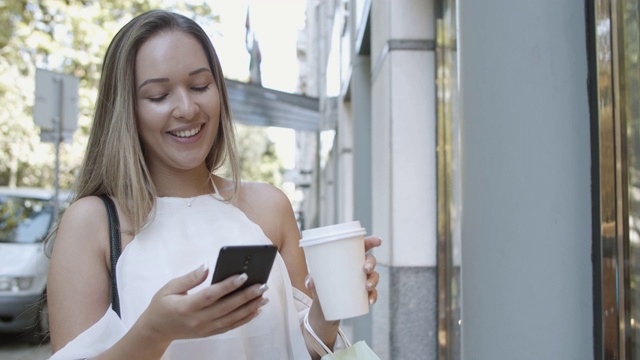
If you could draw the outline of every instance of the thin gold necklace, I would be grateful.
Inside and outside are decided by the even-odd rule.
[[[193,206],[191,205],[202,195],[197,195],[193,197],[188,199],[187,202],[187,206],[189,207]],[[214,183],[214,187],[215,189],[215,185]]]
[[[213,179],[214,178],[210,176],[210,180],[213,188],[214,193],[213,196],[217,195],[220,196],[218,193],[217,188]],[[193,197],[189,199],[188,198],[187,205],[189,207],[191,207],[193,203],[197,200],[200,195],[197,195]]]
[[[189,207],[193,206],[192,205],[198,197],[198,195],[194,196],[196,197],[190,198],[187,202],[187,206]]]

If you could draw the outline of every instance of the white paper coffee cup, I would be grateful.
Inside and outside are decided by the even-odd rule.
[[[364,240],[365,230],[358,221],[344,223],[301,231],[302,237],[300,244],[304,251],[309,272],[313,279],[318,297],[326,320],[337,320],[355,317],[366,314],[369,310],[368,293],[365,287],[366,277],[363,268],[365,257]]]

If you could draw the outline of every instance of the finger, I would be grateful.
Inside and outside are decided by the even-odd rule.
[[[248,302],[242,302],[240,307],[238,306],[231,310],[225,308],[234,302],[232,299],[226,299],[223,301],[229,303],[218,307],[218,306],[214,306],[209,310],[215,320],[211,322],[212,326],[212,331],[215,333],[219,333],[230,330],[247,322],[254,318],[257,314],[260,308],[269,302],[268,298],[261,297],[257,297]],[[220,316],[216,316],[216,314],[223,314]]]
[[[171,280],[165,285],[161,291],[168,294],[185,294],[189,290],[195,287],[201,283],[206,279],[208,272],[208,267],[204,264],[196,269],[182,276],[175,278]]]
[[[212,285],[195,294],[194,295],[194,304],[200,308],[206,307],[214,303],[230,293],[238,289],[246,282],[248,278],[247,274],[243,273],[244,274],[230,276],[222,281]]]
[[[268,290],[268,286],[265,284],[256,284],[247,288],[224,297],[210,304],[209,308],[214,317],[214,318],[234,312],[256,301],[256,299],[265,299],[262,295]]]
[[[305,281],[305,286],[308,290],[313,291],[315,290],[315,285],[313,281],[313,279],[310,274],[306,276]]]
[[[317,294],[316,290],[315,283],[311,275],[307,275],[307,277],[305,281],[305,286],[311,293],[312,300],[317,298]]]
[[[372,305],[377,301],[378,297],[377,289],[376,291],[375,289],[370,292],[369,293],[369,304]]]
[[[370,292],[374,290],[377,286],[379,282],[379,274],[376,272],[372,272],[374,273],[369,274],[367,278],[366,285],[366,290]]]
[[[377,247],[381,245],[382,241],[378,236],[367,236],[369,237],[365,237],[364,241],[365,245],[365,251],[368,251],[375,247]]]
[[[374,270],[377,263],[377,262],[376,258],[372,255],[370,254],[366,254],[365,258],[365,262],[363,266],[365,273],[369,274]]]
[[[260,315],[261,311],[261,308],[260,308],[256,310],[243,317],[236,321],[224,326],[223,328],[217,329],[213,331],[211,335],[220,334],[229,331],[245,324],[249,322]]]
[[[268,289],[268,284],[256,284],[237,292],[225,297],[223,300],[236,304],[234,308],[237,308],[246,304],[250,302],[263,295]],[[232,311],[234,309],[227,309],[228,311]]]

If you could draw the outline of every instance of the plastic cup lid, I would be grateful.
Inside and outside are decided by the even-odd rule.
[[[356,236],[364,235],[367,231],[363,228],[362,228],[359,221],[355,221],[338,224],[305,230],[302,231],[302,238],[300,241],[300,246],[310,246],[341,239]]]

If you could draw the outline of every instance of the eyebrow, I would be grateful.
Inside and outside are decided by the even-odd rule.
[[[138,86],[138,90],[139,90],[144,86],[151,83],[168,82],[170,78],[152,78],[144,81]],[[203,67],[192,71],[188,73],[188,76],[193,76],[202,72],[211,72],[210,68],[204,67]]]

